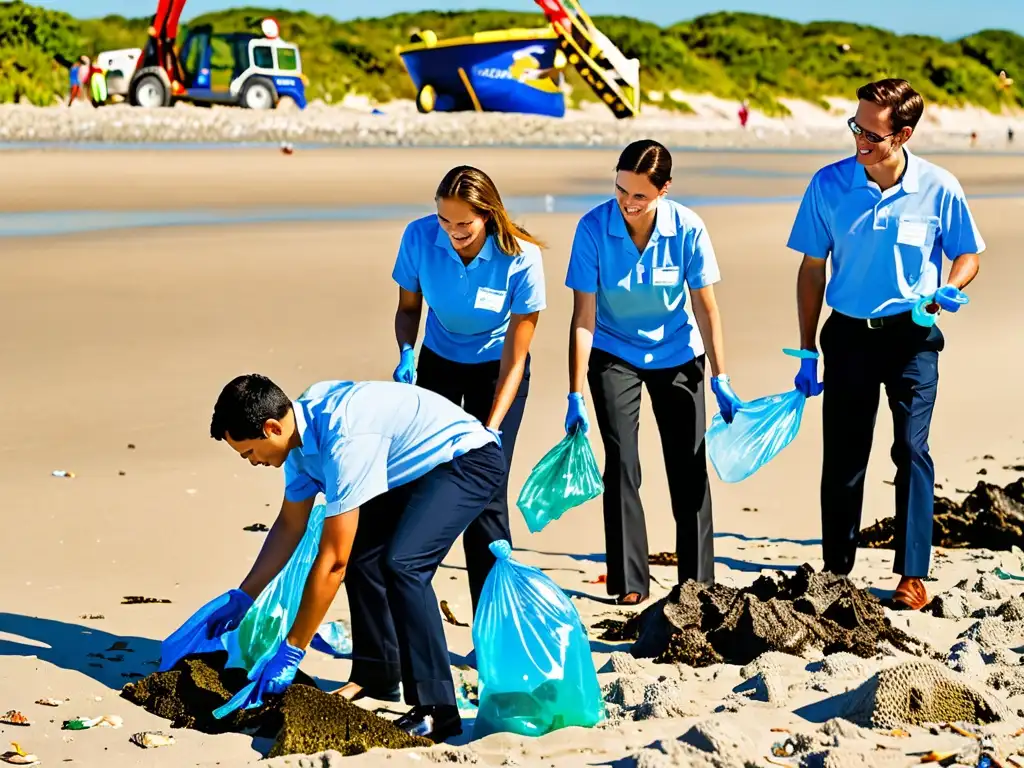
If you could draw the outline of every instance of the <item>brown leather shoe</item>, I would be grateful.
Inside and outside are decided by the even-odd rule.
[[[930,602],[922,580],[918,578],[903,576],[893,595],[893,601],[900,607],[915,611],[919,611]]]
[[[637,592],[631,592],[627,594],[619,597],[615,600],[617,605],[637,606],[643,604],[648,600],[649,596],[644,596]]]

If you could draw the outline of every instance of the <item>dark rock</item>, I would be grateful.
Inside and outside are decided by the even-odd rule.
[[[283,695],[280,706],[283,723],[268,757],[296,754],[309,754],[332,750],[348,756],[364,753],[375,747],[396,749],[431,746],[431,742],[425,739],[408,735],[389,721],[338,696],[331,695],[309,685],[292,685]]]
[[[660,663],[682,663],[699,667],[716,663],[747,664],[769,650],[800,656],[813,648],[828,654],[844,651],[866,658],[876,655],[884,642],[918,656],[926,652],[926,645],[891,625],[878,598],[856,586],[845,577],[817,573],[806,563],[791,575],[761,576],[749,588],[737,589],[718,584],[710,586],[689,581],[674,588],[671,594],[625,622],[607,620],[600,625],[606,630],[601,639],[635,641],[629,653],[638,658],[651,658]]]
[[[1024,477],[1002,487],[981,481],[960,505],[944,497],[935,498],[932,542],[934,546],[948,548],[981,548],[993,550],[1010,550],[1014,545],[1024,547]],[[895,519],[891,517],[877,522],[860,532],[860,545],[864,547],[894,549],[895,531]]]
[[[206,733],[242,732],[275,740],[268,756],[273,757],[299,753],[304,754],[335,750],[346,756],[363,753],[375,747],[398,748],[430,746],[431,742],[404,733],[390,722],[342,698],[319,690],[314,681],[300,670],[291,686],[281,695],[266,695],[263,707],[253,710],[237,710],[219,721],[212,712],[248,683],[245,671],[240,669],[222,669],[228,654],[221,652],[185,658],[168,672],[158,672],[124,686],[121,696],[160,717],[170,720],[173,727],[194,729]]]

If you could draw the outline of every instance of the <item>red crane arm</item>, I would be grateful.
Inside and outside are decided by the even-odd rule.
[[[176,38],[181,15],[187,0],[158,0],[157,9],[153,25],[153,36],[163,40],[171,40]]]
[[[542,9],[549,22],[553,25],[561,26],[567,33],[571,31],[571,21],[567,12],[560,0],[534,0]]]

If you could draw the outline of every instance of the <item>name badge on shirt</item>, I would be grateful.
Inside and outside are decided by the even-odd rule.
[[[928,238],[930,226],[930,222],[926,219],[901,219],[899,223],[897,235],[897,244],[913,247],[924,247]]]
[[[677,265],[669,267],[657,267],[653,269],[652,285],[661,287],[672,286],[679,285],[680,269]]]
[[[485,287],[480,287],[477,291],[474,308],[495,312],[499,312],[503,309],[507,292],[503,290],[497,290]]]

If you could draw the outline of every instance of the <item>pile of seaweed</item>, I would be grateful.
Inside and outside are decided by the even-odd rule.
[[[981,548],[993,550],[1010,550],[1013,546],[1024,547],[1024,477],[1002,487],[981,481],[960,505],[944,497],[935,497],[932,545],[945,548]],[[881,520],[860,532],[860,545],[869,548],[894,549],[895,519],[891,517]]]
[[[867,659],[879,653],[885,644],[915,655],[930,653],[926,645],[891,624],[879,599],[842,576],[817,573],[806,563],[791,575],[761,576],[749,587],[738,589],[718,584],[709,586],[692,580],[676,586],[669,595],[625,622],[606,620],[596,626],[606,630],[600,639],[617,641],[634,640],[630,653],[636,658],[652,658],[659,663],[680,663],[700,667],[718,663],[747,664],[768,650],[800,656],[813,649],[828,654],[846,651]]]
[[[310,677],[299,671],[293,684],[283,694],[264,697],[264,707],[252,710],[238,710],[221,720],[214,719],[213,710],[225,703],[248,682],[244,669],[223,669],[228,654],[221,652],[188,657],[166,672],[158,672],[123,687],[121,696],[158,716],[172,721],[172,727],[187,728],[209,733],[239,732],[276,739],[267,757],[313,753],[335,750],[346,756],[359,754],[376,747],[399,748],[431,746],[431,742],[422,738],[410,736],[386,720],[340,697],[320,691]]]

